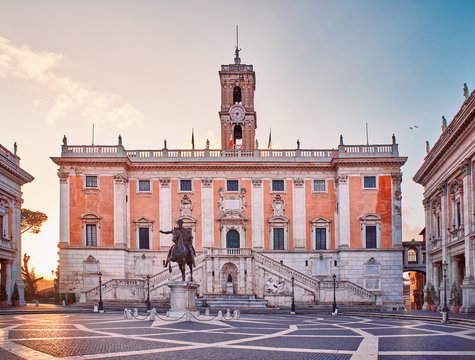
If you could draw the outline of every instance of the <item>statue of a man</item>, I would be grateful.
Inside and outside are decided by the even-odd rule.
[[[464,83],[463,92],[463,96],[464,94],[465,99],[468,99],[469,95],[469,92],[468,87],[466,83]]]
[[[183,227],[183,221],[184,220],[180,219],[177,221],[178,227],[178,231],[179,229],[183,237],[184,244],[188,249],[193,260],[193,267],[195,267],[195,261],[194,259],[196,255],[196,253],[192,243],[193,239],[193,237],[190,230],[187,229]],[[171,248],[169,250],[166,262],[165,261],[164,267],[167,267],[168,265],[169,260],[172,254],[173,247],[176,245],[174,243]],[[158,230],[163,234],[172,234],[173,230],[167,231]]]

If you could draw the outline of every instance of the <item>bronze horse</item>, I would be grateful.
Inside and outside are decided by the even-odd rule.
[[[173,236],[172,240],[174,244],[171,253],[169,260],[177,263],[181,271],[182,275],[182,281],[185,281],[185,275],[186,265],[188,265],[190,270],[190,278],[193,282],[193,254],[191,254],[187,246],[185,246],[182,232],[178,228],[174,228],[172,231]],[[169,268],[170,273],[172,271],[171,266]]]

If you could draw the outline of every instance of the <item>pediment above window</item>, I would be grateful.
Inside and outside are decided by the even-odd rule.
[[[331,224],[332,221],[326,218],[322,217],[319,217],[312,220],[311,219],[311,224],[316,225],[326,225]]]

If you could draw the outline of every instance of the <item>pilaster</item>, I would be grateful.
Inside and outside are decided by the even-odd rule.
[[[392,245],[393,248],[398,248],[402,246],[402,220],[401,211],[402,207],[401,203],[402,197],[401,189],[402,175],[401,173],[391,173],[392,183]]]
[[[65,244],[70,245],[70,216],[69,218],[70,204],[69,173],[65,172],[58,171],[57,176],[58,174],[60,185],[60,233],[59,242]]]
[[[306,228],[305,224],[306,212],[306,208],[304,179],[296,178],[293,182],[293,202],[292,206],[293,210],[293,239],[294,249],[304,249],[306,246]]]
[[[126,212],[126,195],[127,193],[126,188],[128,181],[127,177],[123,174],[115,174],[114,177],[114,245],[117,247],[127,247],[126,226],[126,221],[127,217]]]
[[[171,200],[170,179],[166,178],[160,179],[159,208],[160,221],[159,228],[165,231],[172,230]],[[171,236],[167,234],[160,234],[160,247],[171,247]]]
[[[348,176],[344,174],[339,174],[336,179],[337,190],[338,208],[339,239],[339,247],[350,247],[350,216],[349,195],[349,191]]]
[[[252,224],[252,249],[263,249],[264,245],[264,206],[262,182],[262,178],[253,178],[252,181],[251,193],[252,211],[252,216],[251,220]]]
[[[471,170],[471,163],[468,158],[461,163],[460,168],[463,178],[463,202],[464,206],[463,217],[464,235],[465,257],[465,271],[464,278],[473,282],[475,271],[473,241],[470,237],[470,233],[474,227],[472,214],[474,214],[473,201],[473,195]],[[468,256],[467,254],[472,254],[472,256]]]

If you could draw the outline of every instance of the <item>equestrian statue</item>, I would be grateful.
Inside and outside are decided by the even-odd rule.
[[[193,282],[193,269],[196,265],[194,260],[196,253],[192,243],[193,237],[191,231],[183,227],[183,220],[179,219],[177,222],[178,226],[170,231],[164,231],[160,230],[160,233],[167,234],[172,234],[173,236],[172,240],[173,244],[168,253],[167,259],[163,267],[169,267],[169,271],[172,272],[171,261],[177,263],[182,273],[182,281],[185,281],[185,273],[186,265],[188,265],[190,270],[190,278]]]

